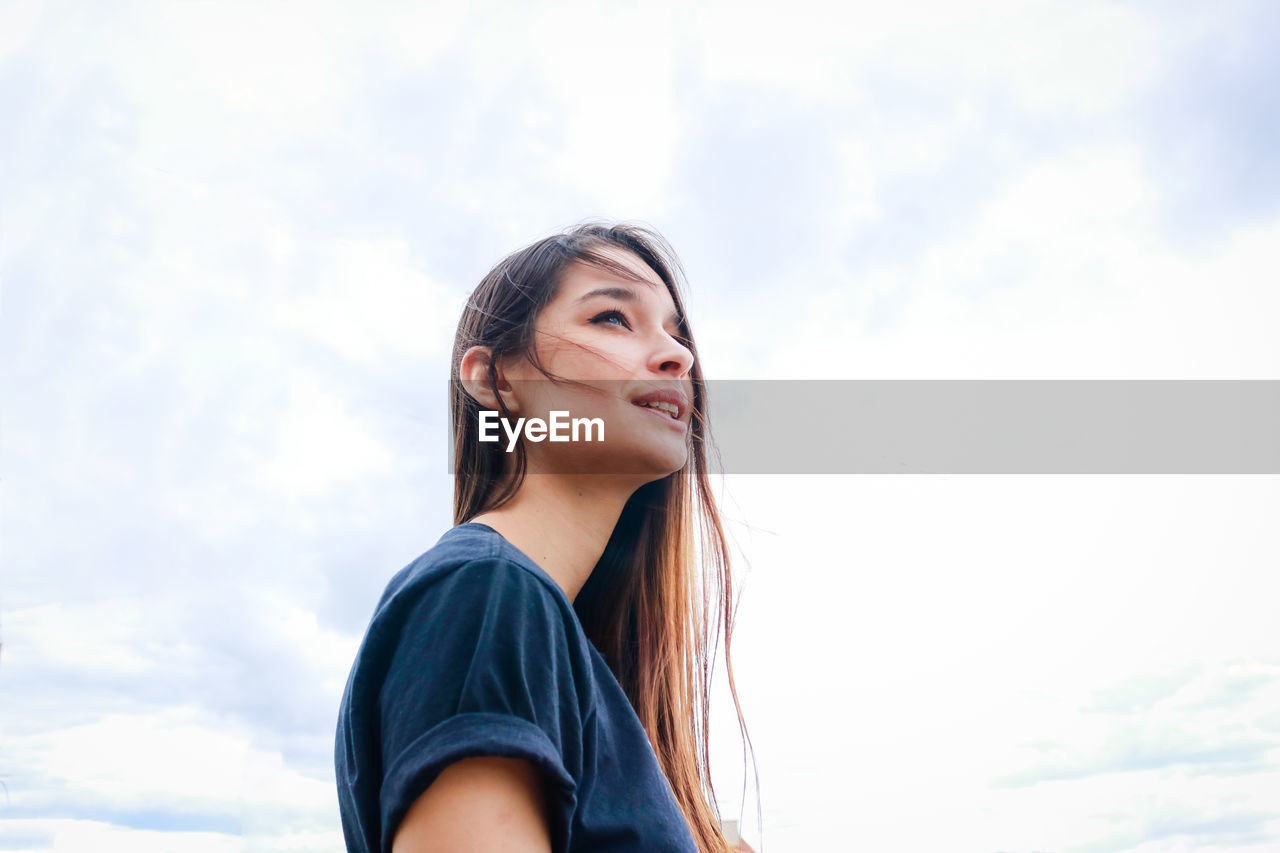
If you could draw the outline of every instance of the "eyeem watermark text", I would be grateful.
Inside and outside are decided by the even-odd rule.
[[[604,441],[604,423],[602,418],[570,418],[567,410],[553,410],[549,412],[550,420],[546,421],[540,418],[518,418],[513,426],[508,419],[500,417],[498,412],[489,410],[479,412],[479,442],[498,442],[501,437],[497,431],[499,423],[508,440],[506,452],[513,452],[522,430],[526,439],[533,442],[540,442],[548,439],[553,442],[584,441]],[[579,439],[580,428],[584,437]],[[596,438],[591,437],[594,428]]]

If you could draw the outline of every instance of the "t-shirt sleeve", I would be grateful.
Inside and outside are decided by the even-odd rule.
[[[407,610],[379,697],[384,775],[380,793],[383,850],[389,850],[395,833],[409,807],[447,766],[469,756],[500,756],[527,759],[538,769],[549,796],[553,849],[562,849],[577,797],[575,780],[581,776],[582,713],[568,628],[554,593],[529,571],[502,558],[472,560],[424,586]]]

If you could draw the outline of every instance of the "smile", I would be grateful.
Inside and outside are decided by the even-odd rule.
[[[632,404],[652,411],[655,415],[666,418],[673,422],[683,424],[685,416],[689,411],[689,399],[681,390],[671,387],[664,387],[652,390],[636,396],[631,399]]]
[[[651,408],[665,412],[673,418],[678,420],[680,415],[680,410],[679,406],[673,403],[664,401],[655,401],[653,402],[638,402],[634,404],[638,406]]]
[[[668,408],[652,404],[635,403],[636,407],[644,409],[652,418],[659,419],[672,428],[678,431],[683,432],[687,430],[687,425],[682,421]],[[666,404],[666,406],[671,406],[671,404]]]

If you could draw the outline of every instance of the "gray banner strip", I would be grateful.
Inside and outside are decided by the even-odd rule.
[[[712,470],[729,474],[1280,474],[1280,380],[865,380],[723,380],[709,383],[710,420],[720,455]]]
[[[715,451],[711,455],[711,471],[718,474],[1280,474],[1280,380],[743,380],[714,380],[707,383],[708,408]],[[644,383],[607,381],[594,383],[599,394],[629,400]],[[595,473],[618,473],[628,466],[627,454],[592,456]],[[577,470],[576,449],[564,456]],[[580,404],[583,398],[565,397],[567,407]],[[615,436],[613,425],[605,424],[605,434]]]

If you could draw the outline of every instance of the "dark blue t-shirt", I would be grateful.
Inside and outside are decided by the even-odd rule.
[[[488,526],[472,522],[448,530],[431,549],[393,577],[377,607],[349,677],[339,714],[335,759],[342,823],[349,852],[388,853],[398,826],[412,804],[448,764],[473,755],[526,758],[538,768],[550,796],[552,851],[697,851],[697,847],[635,711],[600,652],[589,642],[566,594],[540,567]]]

